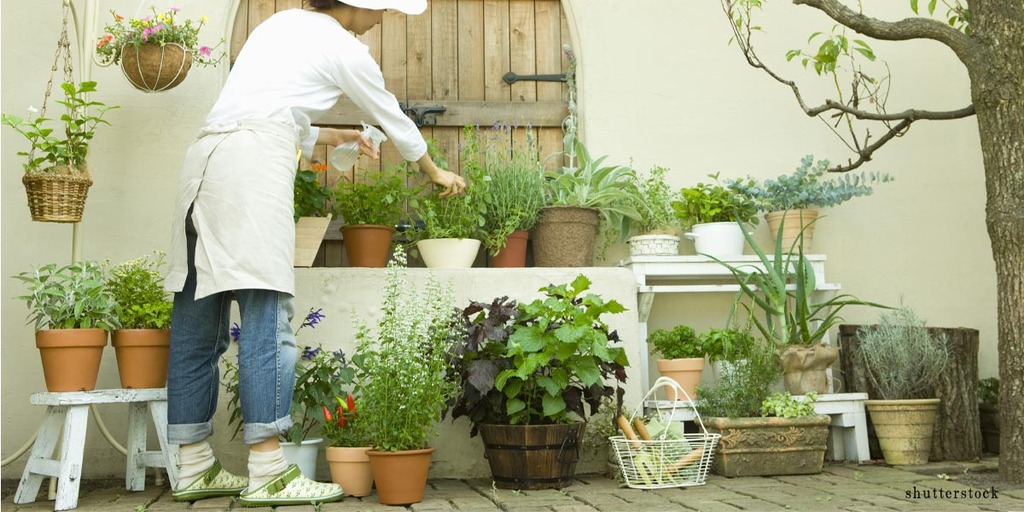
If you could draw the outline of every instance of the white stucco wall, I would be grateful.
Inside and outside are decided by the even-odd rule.
[[[724,177],[750,175],[763,178],[791,171],[805,153],[840,161],[848,155],[822,122],[802,115],[788,90],[748,66],[728,40],[731,32],[717,2],[668,0],[564,0],[580,59],[581,129],[591,152],[644,170],[655,164],[669,167],[673,186],[690,185],[719,170]],[[829,279],[860,298],[892,303],[903,297],[935,326],[976,328],[981,331],[980,376],[996,375],[995,275],[985,228],[983,170],[975,119],[949,122],[917,122],[908,134],[879,152],[867,169],[890,172],[898,181],[879,187],[875,194],[824,212],[814,239],[815,252],[827,253]],[[92,68],[92,78],[100,83],[96,99],[123,107],[108,114],[113,126],[99,128],[89,157],[95,181],[79,232],[84,258],[120,261],[167,246],[171,204],[182,155],[216,96],[224,74],[225,66],[215,69],[196,68],[178,89],[148,96],[131,88],[115,68]],[[71,259],[72,227],[30,222],[21,183],[21,159],[14,154],[28,145],[7,127],[0,130],[3,200],[0,204],[0,327],[1,331],[0,396],[3,458],[15,452],[35,431],[43,411],[27,405],[27,395],[44,388],[31,329],[24,325],[25,305],[14,298],[23,291],[11,275],[48,262],[66,263]],[[0,4],[2,111],[17,113],[40,103],[60,25],[60,3],[17,0]],[[966,73],[950,51],[933,42],[877,43],[872,45],[897,73],[889,100],[890,111],[914,107],[953,110],[970,102]],[[812,31],[832,29],[828,19],[810,10],[777,0],[764,15],[764,59],[793,77],[813,79],[812,74],[784,62],[783,51],[801,46]],[[699,330],[723,324],[730,298],[668,296],[655,300],[651,328],[687,323]],[[331,323],[348,318],[342,290],[330,288],[331,278],[314,271],[299,271],[299,308],[338,297]],[[124,460],[90,427],[85,477],[122,474]],[[214,40],[232,16],[227,1],[178,0],[186,15],[211,18],[202,38]],[[905,2],[864,0],[865,10],[893,20],[910,14]],[[453,474],[481,469],[483,458],[445,456]],[[113,350],[107,350],[98,386],[118,386]],[[124,440],[123,411],[114,407],[100,409],[115,436]],[[447,433],[462,427],[444,425],[440,444],[479,452],[479,446]],[[140,3],[128,0],[103,0],[100,23],[110,8],[132,14]],[[874,311],[850,309],[843,314],[849,323],[872,322]],[[24,467],[24,457],[2,469],[3,478],[17,478]],[[509,281],[508,290],[534,290],[535,284]],[[626,254],[619,246],[610,251],[607,265]],[[467,297],[475,278],[456,281]],[[551,271],[535,271],[540,280]]]

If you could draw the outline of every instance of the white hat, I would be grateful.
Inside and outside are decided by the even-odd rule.
[[[427,0],[337,0],[340,2],[354,7],[374,10],[395,9],[409,15],[417,15],[423,13],[427,7]]]

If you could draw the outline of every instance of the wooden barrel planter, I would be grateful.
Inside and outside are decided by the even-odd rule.
[[[586,424],[580,422],[569,424],[543,425],[482,425],[480,431],[485,447],[485,456],[488,460],[496,487],[503,489],[525,490],[560,489],[572,484],[579,455],[579,444]]]

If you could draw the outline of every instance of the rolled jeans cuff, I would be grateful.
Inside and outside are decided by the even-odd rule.
[[[203,440],[209,437],[213,432],[213,425],[212,420],[204,423],[188,424],[169,424],[167,432],[168,443],[175,445],[192,444]]]
[[[290,416],[286,416],[271,423],[247,423],[243,425],[243,442],[249,445],[256,444],[278,436],[290,429],[293,425],[293,421]]]

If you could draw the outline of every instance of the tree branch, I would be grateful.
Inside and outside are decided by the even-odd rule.
[[[870,160],[874,152],[890,140],[897,136],[901,135],[907,131],[914,119],[903,119],[900,123],[890,128],[887,133],[880,138],[874,143],[862,149],[856,151],[858,158],[856,161],[848,161],[847,165],[833,167],[828,169],[828,172],[842,173],[854,170]]]
[[[894,22],[887,22],[866,16],[850,9],[837,0],[793,0],[794,5],[805,5],[823,12],[837,22],[850,28],[861,34],[880,40],[896,40],[929,39],[945,44],[955,53],[962,62],[967,63],[975,44],[969,37],[952,27],[939,21],[922,18],[909,18]]]
[[[933,111],[909,109],[899,113],[874,113],[850,107],[833,100],[826,100],[824,104],[804,111],[810,116],[816,116],[831,110],[838,110],[860,119],[882,121],[892,121],[908,119],[912,121],[919,120],[949,120],[970,117],[976,113],[973,104],[956,110],[948,111]]]

